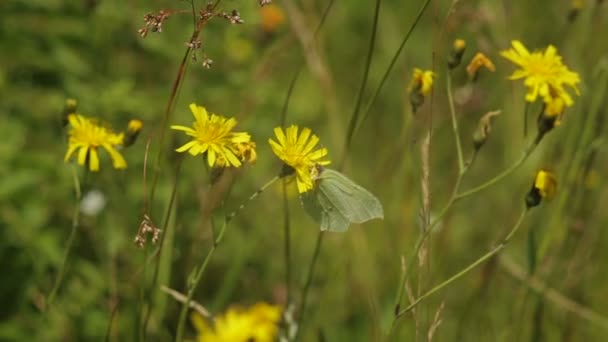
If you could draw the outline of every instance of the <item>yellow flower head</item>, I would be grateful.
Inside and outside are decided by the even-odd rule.
[[[552,199],[555,194],[557,186],[557,182],[555,176],[550,172],[546,170],[542,169],[537,172],[531,189],[526,197],[525,201],[528,208],[532,208],[540,204],[541,200],[546,199],[548,200]]]
[[[222,116],[211,113],[210,115],[205,108],[192,103],[190,109],[195,119],[192,128],[179,125],[172,125],[171,129],[182,131],[193,139],[175,150],[178,152],[184,152],[188,151],[191,155],[206,154],[207,159],[209,166],[229,166],[238,167],[242,165],[242,157],[239,153],[238,145],[243,144],[250,143],[251,138],[249,134],[244,132],[233,132],[232,130],[238,122],[233,118],[228,119]]]
[[[262,29],[266,32],[274,32],[284,23],[285,19],[285,15],[282,9],[278,5],[270,4],[265,6],[260,9],[261,13],[261,23]]]
[[[538,191],[542,198],[550,199],[554,197],[556,190],[557,186],[557,182],[555,177],[551,172],[542,169],[537,172],[534,183],[534,186]]]
[[[493,72],[496,70],[495,66],[491,60],[484,54],[479,51],[472,59],[468,65],[466,69],[468,74],[471,79],[476,79],[479,71],[482,66]]]
[[[415,91],[413,92],[418,92],[424,96],[426,96],[431,92],[435,75],[432,71],[428,70],[424,71],[418,68],[415,68],[411,82],[409,88],[409,92]]]
[[[124,137],[122,133],[116,134],[109,128],[99,125],[93,120],[78,114],[71,114],[67,116],[70,127],[68,134],[69,138],[68,143],[68,149],[63,160],[68,161],[77,150],[78,152],[77,160],[79,165],[85,166],[86,163],[90,170],[94,172],[99,171],[99,159],[98,148],[102,148],[106,150],[112,159],[113,167],[117,169],[123,169],[127,167],[126,161],[117,149],[118,146],[122,146]]]
[[[139,132],[142,128],[143,126],[143,122],[140,120],[134,119],[129,121],[127,131],[131,134],[135,134]]]
[[[457,39],[453,42],[452,49],[449,55],[447,60],[449,69],[453,69],[459,65],[460,65],[462,58],[466,48],[466,41],[462,39]]]
[[[281,313],[282,309],[278,306],[275,306],[264,303],[259,303],[247,309],[241,308],[230,308],[223,314],[216,317],[212,326],[205,321],[198,313],[194,313],[191,317],[193,323],[198,333],[197,342],[247,342],[251,341],[262,342],[271,342],[276,341],[278,334],[278,324],[281,318]]]
[[[143,126],[143,122],[142,121],[137,119],[132,119],[134,120],[130,120],[128,124],[126,133],[125,134],[123,147],[128,147],[135,143]]]
[[[283,162],[294,170],[296,174],[296,182],[299,193],[303,193],[313,188],[314,184],[312,175],[316,170],[316,165],[328,165],[331,161],[322,159],[328,154],[327,148],[321,148],[313,151],[320,139],[314,134],[311,135],[311,130],[307,128],[303,128],[300,134],[298,134],[298,126],[293,125],[284,130],[280,127],[275,128],[274,132],[278,142],[268,139],[273,151]]]
[[[528,91],[526,95],[526,101],[533,102],[540,96],[546,102],[550,102],[551,90],[559,95],[559,97],[563,98],[566,106],[571,106],[573,101],[569,93],[565,90],[564,85],[571,87],[577,95],[579,93],[577,85],[580,81],[578,73],[571,71],[562,62],[562,57],[557,54],[557,50],[553,45],[549,45],[545,51],[539,51],[529,52],[526,48],[520,41],[513,40],[511,49],[502,51],[501,55],[522,68],[517,70],[509,77],[511,80],[524,79],[524,84],[528,87]]]
[[[466,46],[466,41],[462,39],[456,39],[453,43],[453,51],[457,52],[461,52],[465,50]]]

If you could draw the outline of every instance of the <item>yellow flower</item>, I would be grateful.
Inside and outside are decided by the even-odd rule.
[[[143,126],[143,122],[141,120],[133,119],[134,120],[130,120],[128,124],[128,131],[130,134],[134,134],[138,133],[141,130]]]
[[[118,146],[122,146],[124,137],[122,133],[116,134],[110,129],[97,124],[94,120],[90,119],[78,114],[71,114],[67,117],[70,125],[68,147],[64,160],[67,162],[78,149],[77,164],[84,166],[88,164],[89,169],[94,172],[99,171],[99,159],[98,148],[101,147],[106,150],[112,159],[113,167],[117,169],[123,169],[127,167],[126,161],[117,149]]]
[[[544,199],[551,200],[555,194],[557,186],[557,182],[555,176],[550,172],[546,170],[542,169],[537,172],[531,189],[527,195],[525,201],[527,208],[531,208],[537,206]]]
[[[264,303],[258,303],[248,309],[238,308],[230,308],[223,314],[216,317],[212,326],[206,322],[198,313],[194,313],[191,317],[193,323],[198,333],[196,342],[247,342],[251,341],[260,342],[272,342],[277,340],[278,330],[278,324],[281,318],[281,307],[275,306]]]
[[[130,120],[128,124],[127,129],[124,140],[124,147],[128,147],[135,143],[136,140],[140,133],[143,126],[143,122],[142,121],[137,119],[132,119],[134,120]]]
[[[415,68],[411,82],[409,88],[409,92],[415,91],[413,92],[418,92],[424,96],[426,96],[431,92],[435,75],[432,71],[428,70],[424,71],[418,68]]]
[[[545,114],[550,117],[554,117],[558,116],[562,114],[565,108],[565,103],[563,99],[559,97],[555,98],[551,98],[550,102],[545,103]]]
[[[557,182],[554,175],[550,172],[542,169],[537,172],[534,183],[534,188],[536,188],[542,198],[550,199],[554,197],[556,190],[557,186]]]
[[[248,141],[243,143],[234,144],[232,147],[233,151],[238,158],[242,162],[254,163],[257,159],[256,145],[255,142]],[[221,155],[218,155],[215,164],[216,167],[227,167],[231,166],[227,160]]]
[[[450,53],[448,57],[448,66],[451,70],[452,69],[460,65],[462,57],[466,48],[466,41],[462,39],[456,39],[453,43],[451,52]]]
[[[193,137],[193,139],[175,150],[178,152],[184,152],[188,151],[191,155],[206,154],[207,160],[210,167],[219,166],[218,159],[225,166],[231,166],[238,167],[242,165],[237,145],[250,142],[251,136],[244,132],[231,132],[238,122],[233,118],[228,119],[222,116],[211,113],[210,115],[205,108],[192,103],[190,109],[195,119],[193,124],[193,128],[179,125],[172,125],[171,129],[183,131],[189,136]]]
[[[260,9],[261,13],[261,23],[262,29],[266,32],[273,32],[277,30],[285,21],[285,17],[284,13],[280,7],[273,4],[270,4],[265,6]]]
[[[466,41],[462,39],[456,39],[453,43],[453,51],[459,52],[463,52],[465,50],[466,46]]]
[[[311,134],[311,130],[307,128],[303,128],[300,134],[298,134],[298,126],[292,125],[284,132],[282,128],[277,126],[274,130],[278,143],[269,138],[269,142],[274,153],[287,165],[295,171],[296,175],[296,182],[299,193],[303,193],[313,188],[314,184],[312,175],[316,170],[316,165],[328,165],[331,161],[322,159],[328,154],[327,148],[321,148],[314,151],[313,150],[320,140],[316,135]]]
[[[491,60],[484,54],[479,51],[472,59],[468,65],[466,69],[468,74],[471,79],[476,79],[480,68],[484,67],[493,72],[496,70],[495,66]]]
[[[569,93],[565,90],[564,85],[568,86],[574,89],[575,93],[579,94],[577,84],[581,81],[578,73],[571,71],[562,62],[562,57],[557,54],[557,50],[553,45],[549,45],[545,51],[535,51],[530,53],[520,41],[514,40],[512,43],[512,49],[501,51],[501,55],[522,68],[517,70],[509,77],[511,80],[524,79],[524,84],[529,88],[525,98],[529,102],[534,102],[540,95],[546,103],[551,101],[551,91],[563,99],[566,106],[571,106],[573,101]]]

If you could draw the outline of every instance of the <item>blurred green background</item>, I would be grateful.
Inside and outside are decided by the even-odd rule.
[[[497,72],[483,71],[477,83],[468,83],[463,64],[454,74],[456,105],[466,157],[472,152],[470,137],[480,117],[489,110],[502,110],[489,139],[463,183],[463,190],[478,184],[511,165],[532,137],[523,138],[524,85],[506,80],[514,68],[498,54],[517,38],[532,50],[554,44],[568,66],[582,76],[581,93],[559,127],[548,135],[526,164],[502,182],[453,206],[430,241],[427,264],[410,272],[409,284],[422,292],[460,270],[494,245],[515,222],[537,168],[553,169],[560,183],[557,198],[534,209],[504,253],[525,274],[534,273],[544,284],[599,315],[593,320],[543,292],[534,292],[497,258],[422,303],[415,313],[400,320],[395,340],[424,340],[439,305],[446,303],[434,339],[497,341],[603,341],[607,330],[608,300],[606,191],[605,92],[608,43],[600,36],[607,31],[605,3],[587,0],[575,20],[568,20],[572,1],[461,1],[432,1],[410,38],[366,120],[356,132],[344,173],[379,197],[385,208],[385,219],[351,227],[347,233],[326,235],[310,292],[303,340],[352,341],[380,340],[390,324],[401,270],[401,257],[409,258],[420,231],[420,141],[432,116],[431,175],[432,217],[449,197],[458,172],[445,87],[445,59],[454,38],[464,38],[468,43],[464,64],[479,50],[495,61]],[[181,305],[157,289],[147,289],[152,273],[141,271],[154,246],[142,250],[132,244],[142,217],[145,141],[151,139],[148,183],[159,147],[165,151],[154,201],[148,205],[151,218],[159,226],[164,222],[179,157],[171,150],[186,139],[170,131],[166,146],[158,147],[159,131],[171,88],[192,31],[191,14],[171,15],[160,33],[151,33],[143,40],[138,34],[144,14],[162,9],[191,9],[188,1],[48,0],[0,1],[0,229],[0,341],[137,340],[143,300],[155,299],[146,340],[163,342],[173,338]],[[336,168],[342,155],[344,139],[362,81],[374,13],[374,1],[335,1],[313,47],[303,46],[301,37],[312,37],[328,0],[274,1],[285,17],[267,29],[257,0],[222,1],[220,8],[239,11],[246,23],[236,26],[214,18],[201,34],[204,51],[213,61],[211,70],[202,67],[203,54],[189,64],[170,123],[188,125],[193,120],[187,106],[193,101],[216,113],[239,118],[238,130],[249,131],[258,145],[258,163],[236,172],[233,185],[214,215],[217,222],[281,169],[266,141],[279,122],[290,81],[303,65],[288,106],[287,123],[310,127],[327,147]],[[235,304],[247,305],[260,301],[286,305],[282,187],[278,183],[246,207],[229,226],[224,241],[215,254],[194,299],[216,314]],[[100,118],[120,130],[134,117],[145,123],[138,143],[123,151],[129,167],[123,171],[113,170],[106,155],[99,173],[87,175],[82,194],[100,191],[107,204],[96,214],[83,213],[65,276],[53,308],[45,310],[45,301],[60,267],[76,204],[71,165],[62,161],[67,145],[60,115],[66,97],[78,99],[79,113]],[[211,246],[207,174],[203,158],[185,158],[178,179],[175,209],[166,230],[166,250],[161,263],[160,282],[183,293],[189,273]],[[361,100],[366,109],[393,56],[424,1],[382,1],[369,79]],[[298,302],[319,228],[305,215],[294,192],[290,197],[292,296]],[[414,67],[437,71],[433,96],[412,116],[406,90]],[[196,335],[189,325],[187,337]]]

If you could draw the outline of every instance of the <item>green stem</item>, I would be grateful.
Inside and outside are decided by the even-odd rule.
[[[357,126],[363,96],[367,83],[369,72],[371,65],[376,37],[381,0],[376,0],[375,5],[375,9],[372,27],[372,32],[369,43],[366,60],[363,78],[361,82],[360,87],[355,106],[350,118],[347,134],[345,139],[344,148],[339,166],[339,169],[342,169],[349,151],[356,126]]]
[[[159,146],[154,165],[152,182],[150,190],[150,202],[152,203],[154,199],[155,191],[161,167],[161,161],[164,141],[165,141],[168,124],[172,113],[172,110],[184,78],[185,72],[189,64],[189,58],[192,51],[192,46],[188,45],[181,62],[175,79],[172,86],[168,101],[166,106],[160,131]],[[191,35],[190,42],[196,41],[205,25],[209,19],[202,19],[197,22]],[[209,11],[214,11],[222,0],[216,0]]]
[[[465,168],[463,155],[460,136],[459,132],[454,103],[452,92],[452,83],[451,74],[448,69],[446,80],[447,78],[447,94],[451,117],[452,125],[455,141],[457,152],[459,169],[459,173],[462,174]]]
[[[528,158],[535,149],[540,141],[544,135],[539,134],[531,144],[525,149],[520,158],[510,167],[491,179],[482,184],[464,192],[457,194],[454,199],[456,201],[464,198],[481,191],[495,184],[509,175],[523,164]]]
[[[229,223],[241,210],[245,208],[246,204],[258,197],[263,192],[277,180],[279,179],[279,176],[275,176],[255,192],[233,212],[227,215],[221,228],[210,249],[195,273],[195,277],[188,287],[187,298],[185,302],[183,303],[179,318],[176,339],[175,341],[180,342],[183,340],[183,333],[187,311],[190,306],[191,301],[195,291],[210,260],[213,254],[223,239],[227,227]]]
[[[389,76],[391,73],[401,53],[413,31],[419,22],[426,9],[430,3],[430,0],[426,0],[421,7],[418,12],[416,16],[414,21],[404,36],[401,42],[399,47],[393,56],[390,63],[373,95],[366,108],[358,126],[359,127],[365,122],[371,112],[371,110]]]
[[[284,251],[285,273],[286,300],[287,305],[289,305],[291,300],[291,251],[290,253],[291,248],[290,244],[291,236],[290,232],[291,228],[290,222],[289,205],[287,195],[287,182],[284,178],[283,183],[283,198],[284,220]]]
[[[153,292],[156,289],[160,270],[160,265],[163,258],[163,249],[165,238],[167,234],[167,228],[169,224],[177,193],[177,185],[182,164],[184,158],[180,157],[175,168],[174,180],[168,205],[165,214],[165,218],[161,227],[161,235],[158,247],[158,252],[153,255],[158,258],[158,262],[155,263],[152,281],[151,288]],[[145,334],[153,306],[153,301],[150,299],[150,305],[146,312],[143,322],[142,332]],[[143,264],[145,269],[147,262]],[[149,298],[152,298],[151,293]],[[166,253],[171,251],[165,251]]]
[[[296,324],[297,329],[296,333],[294,337],[294,341],[297,341],[300,335],[300,331],[302,331],[302,326],[304,319],[304,315],[306,307],[308,295],[311,286],[315,268],[316,264],[320,251],[325,231],[320,231],[318,235],[314,249],[313,256],[309,265],[309,268],[305,285],[302,292],[302,297],[299,309],[299,315],[298,320]]]
[[[80,183],[77,174],[76,167],[72,165],[72,172],[76,199],[76,203],[72,217],[72,224],[70,233],[64,253],[61,266],[53,287],[48,297],[46,304],[47,308],[51,306],[61,285],[64,276],[67,263],[79,225],[80,205],[80,201],[82,196]]]
[[[503,179],[523,164],[534,150],[542,138],[542,135],[538,135],[534,141],[525,149],[519,160],[515,162],[512,166],[495,177],[480,185],[470,190],[459,194],[459,189],[463,176],[470,168],[473,162],[476,158],[476,153],[474,153],[469,163],[464,166],[463,172],[459,174],[451,196],[448,201],[431,223],[426,231],[418,237],[414,248],[408,260],[406,268],[401,277],[395,304],[395,313],[399,312],[401,303],[403,299],[405,283],[407,279],[410,270],[420,249],[425,241],[434,229],[447,213],[454,203],[462,199],[485,189]],[[389,333],[389,337],[394,327],[397,314],[393,318],[393,323],[390,328]]]
[[[525,208],[520,215],[517,221],[511,230],[503,240],[501,243],[469,265],[448,279],[434,287],[416,299],[406,308],[398,312],[396,317],[398,318],[410,311],[425,299],[449,285],[482,264],[486,261],[500,252],[505,247],[521,225],[527,212],[527,208]]]

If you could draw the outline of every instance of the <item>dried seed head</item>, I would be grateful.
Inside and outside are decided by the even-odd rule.
[[[202,66],[207,69],[210,69],[212,64],[213,64],[213,60],[207,57],[205,57],[202,62]]]
[[[240,13],[236,10],[231,10],[233,11],[229,14],[225,12],[220,13],[219,16],[224,18],[230,22],[232,24],[243,24],[244,22],[245,21],[241,18]]]
[[[160,236],[161,230],[154,225],[151,220],[147,214],[145,214],[143,219],[139,227],[138,232],[134,240],[134,242],[137,246],[141,248],[145,247],[147,240],[147,234],[152,234],[152,243],[155,244],[158,242]]]
[[[473,143],[475,150],[479,150],[485,143],[491,131],[493,118],[500,115],[501,111],[492,111],[485,114],[479,121],[477,128],[473,134]]]
[[[144,19],[145,25],[144,27],[138,30],[138,32],[142,38],[145,38],[149,32],[162,32],[162,26],[165,20],[169,19],[170,12],[163,10],[159,10],[158,14],[148,13],[144,15]]]

